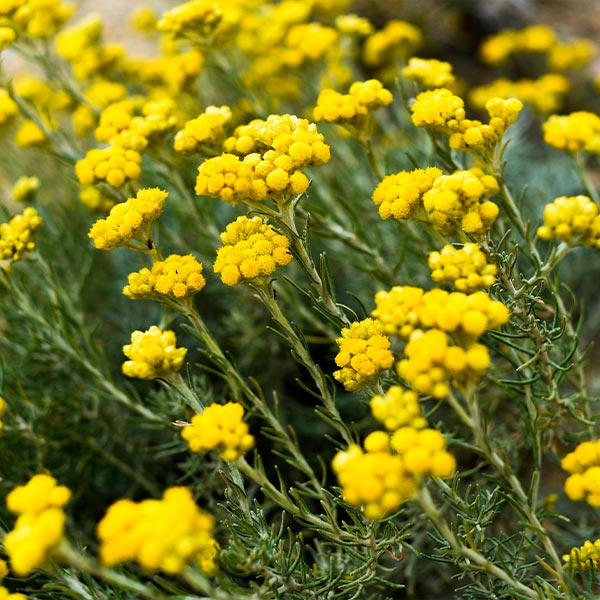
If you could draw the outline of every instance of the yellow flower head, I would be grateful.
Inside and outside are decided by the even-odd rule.
[[[572,548],[568,554],[563,555],[563,561],[565,562],[565,566],[575,570],[587,570],[591,569],[598,570],[600,567],[600,539],[598,539],[593,542],[586,540],[582,546],[578,548]]]
[[[292,258],[289,248],[291,244],[289,239],[257,216],[250,218],[241,215],[236,221],[228,225],[225,232],[221,233],[221,240],[224,245],[217,252],[217,257],[213,267],[215,272],[220,274],[222,282],[228,285],[235,285],[255,279],[267,277],[273,273],[277,267],[288,265]]]
[[[59,485],[53,477],[42,473],[33,477],[26,485],[15,488],[7,497],[7,506],[10,511],[19,515],[14,527],[4,538],[4,548],[10,560],[11,570],[17,575],[23,577],[44,566],[52,551],[62,539],[66,517],[62,508],[70,499],[71,493],[67,487]]]
[[[14,139],[15,144],[21,147],[26,148],[41,146],[47,142],[48,138],[43,129],[30,119],[24,119],[15,134]]]
[[[204,453],[217,449],[221,458],[228,461],[234,461],[254,446],[254,438],[249,432],[247,424],[243,422],[244,410],[240,404],[229,402],[223,405],[213,404],[205,408],[203,412],[194,416],[190,424],[183,429],[181,433],[182,437],[188,442],[190,450],[197,453]]]
[[[7,223],[0,224],[0,259],[16,261],[20,259],[25,252],[35,249],[34,235],[41,226],[43,222],[42,218],[33,207],[27,207],[21,214],[17,214]]]
[[[582,151],[589,151],[600,155],[600,117],[596,114],[584,111],[578,111],[567,115],[552,115],[543,123],[544,141],[551,146],[569,153],[574,153]]]
[[[370,35],[366,40],[363,53],[363,59],[366,64],[371,67],[379,67],[386,64],[403,61],[415,51],[422,43],[422,35],[420,30],[415,26],[407,22],[398,20],[392,20],[387,23],[383,29]]]
[[[217,106],[209,106],[204,112],[195,119],[187,121],[183,129],[177,132],[174,141],[174,147],[175,151],[187,155],[198,153],[211,152],[218,146],[224,136],[225,128],[230,122],[232,118],[231,109],[227,106],[215,107]]]
[[[408,426],[419,429],[426,427],[427,421],[422,414],[418,396],[414,391],[405,389],[397,384],[389,388],[384,395],[374,395],[370,401],[371,412],[373,417],[383,424],[388,431],[395,431],[401,427]]]
[[[391,367],[394,359],[390,348],[390,340],[383,332],[383,326],[376,320],[368,318],[361,321],[353,323],[350,327],[342,329],[340,338],[335,340],[339,347],[339,352],[335,358],[335,363],[341,369],[333,373],[334,378],[338,381],[349,391],[358,391],[377,379],[380,374]]]
[[[12,198],[17,202],[27,202],[33,199],[40,185],[40,181],[38,177],[34,176],[21,176],[14,184],[12,188]]]
[[[460,387],[478,380],[488,367],[490,363],[489,354],[486,347],[476,342],[465,347],[451,345],[448,334],[438,329],[430,329],[424,332],[418,330],[413,334],[405,348],[406,357],[398,362],[398,374],[409,383],[414,391],[420,394],[442,399],[448,396],[451,382]]]
[[[14,119],[19,113],[19,109],[16,103],[12,99],[6,89],[0,87],[0,126],[8,123]]]
[[[98,524],[97,533],[100,543],[100,558],[107,567],[129,561],[139,563],[141,567],[150,571],[160,570],[169,574],[182,573],[186,566],[194,562],[199,565],[207,576],[215,576],[217,569],[216,560],[218,547],[214,538],[214,518],[197,507],[189,490],[182,487],[171,487],[165,491],[161,500],[148,499],[138,503],[125,499],[120,500],[110,506],[105,516]]]
[[[425,88],[441,88],[453,83],[455,78],[452,72],[452,64],[434,59],[426,59],[415,57],[411,57],[407,66],[402,69],[402,75],[406,78],[414,81]]]
[[[496,265],[488,263],[485,253],[475,243],[466,243],[461,248],[457,248],[450,244],[445,245],[440,252],[435,251],[430,253],[428,259],[432,279],[435,283],[452,282],[457,291],[469,293],[487,288],[494,284],[497,270]]]
[[[10,47],[15,40],[16,36],[15,30],[11,27],[4,26],[0,26],[0,52]]]
[[[561,468],[571,474],[566,480],[564,486],[566,495],[573,501],[584,500],[596,508],[600,507],[600,440],[582,442],[570,453],[561,460]]]
[[[164,13],[157,24],[157,29],[174,37],[190,37],[194,38],[198,37],[205,38],[210,37],[215,31],[221,22],[223,16],[222,11],[218,3],[213,0],[190,0]]]
[[[408,219],[422,211],[422,201],[424,193],[431,189],[435,180],[442,175],[442,171],[436,167],[429,167],[425,169],[416,169],[410,172],[404,171],[385,177],[377,186],[372,195],[372,200],[378,208],[379,215],[384,219]]]
[[[449,90],[445,88],[440,88],[419,93],[411,107],[412,116],[411,117],[413,124],[420,127],[446,130],[453,127],[458,122],[462,121],[465,117],[464,101],[460,97],[455,95]]]
[[[87,152],[86,156],[75,163],[75,171],[80,183],[84,185],[90,185],[100,182],[104,182],[113,187],[120,187],[129,181],[137,179],[141,173],[141,155],[136,151],[116,145],[112,145],[105,148],[95,148]]]
[[[111,210],[107,218],[98,220],[92,227],[88,235],[93,241],[96,249],[110,250],[123,246],[130,246],[136,249],[150,249],[152,245],[148,246],[152,238],[151,231],[152,224],[162,213],[164,203],[169,193],[158,188],[146,188],[138,190],[135,198],[129,198],[126,202],[115,205]],[[140,242],[137,247],[132,241]]]
[[[479,168],[474,168],[467,171],[457,171],[452,174],[438,177],[434,182],[431,189],[423,195],[423,205],[433,226],[443,233],[450,233],[461,230],[474,237],[480,237],[490,229],[498,214],[498,206],[491,202],[479,202],[484,198],[491,196],[498,192],[499,186],[495,178],[484,174]]]
[[[104,214],[108,213],[115,204],[115,200],[105,195],[101,190],[94,186],[84,186],[80,189],[79,198],[82,204],[87,207],[90,211]]]
[[[59,0],[27,0],[18,7],[14,12],[12,16],[19,29],[28,35],[33,38],[45,38],[53,36],[66,21],[70,19],[75,9],[73,5],[64,4]]]
[[[153,262],[152,269],[143,268],[139,272],[131,273],[128,277],[128,285],[124,287],[123,294],[132,299],[159,299],[163,296],[177,300],[188,298],[196,294],[205,286],[206,280],[202,274],[203,266],[193,255],[182,256],[174,254],[169,256],[165,260]]]

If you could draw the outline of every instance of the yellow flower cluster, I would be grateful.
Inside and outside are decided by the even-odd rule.
[[[0,15],[8,20],[9,24],[19,31],[33,38],[48,38],[54,35],[66,21],[70,19],[74,10],[74,5],[64,4],[59,0],[22,0],[4,2],[0,9]]]
[[[49,140],[44,130],[31,119],[24,119],[15,134],[14,139],[16,145],[25,148],[36,147],[44,144]]]
[[[108,197],[98,188],[92,185],[82,186],[79,193],[79,198],[82,204],[88,208],[91,212],[97,212],[105,214],[108,213],[115,204],[115,199]]]
[[[223,405],[213,404],[205,408],[203,412],[195,415],[192,419],[191,424],[183,428],[181,435],[188,443],[191,451],[197,453],[204,453],[214,450],[218,450],[220,457],[224,460],[233,462],[254,446],[254,438],[249,432],[247,424],[243,421],[244,411],[243,407],[237,403],[229,402]]]
[[[422,289],[409,286],[395,286],[388,291],[380,290],[375,295],[376,308],[370,314],[379,321],[385,334],[406,339],[419,329],[426,328],[435,328],[452,334],[468,342],[475,340],[488,331],[495,329],[508,321],[510,315],[507,307],[501,302],[492,299],[483,291],[467,294],[460,292],[449,292],[436,288],[424,293]]]
[[[122,366],[122,371],[126,376],[149,380],[165,377],[180,370],[183,365],[187,351],[187,348],[177,348],[175,332],[168,330],[163,331],[156,326],[152,326],[145,332],[137,330],[131,333],[131,343],[123,346],[123,352],[129,360],[125,361]]]
[[[75,171],[80,183],[84,185],[89,185],[105,181],[108,185],[119,188],[128,181],[136,180],[141,174],[141,156],[137,151],[120,147],[116,145],[112,145],[105,148],[96,148],[89,150],[84,158],[76,162]]]
[[[232,136],[226,139],[224,145],[224,150],[243,156],[255,152],[263,153],[268,150],[272,150],[289,155],[297,168],[302,168],[324,164],[330,159],[330,150],[328,145],[324,143],[324,137],[318,130],[316,125],[303,118],[288,114],[279,115],[271,113],[266,120],[255,119],[248,123],[237,127]]]
[[[544,54],[549,68],[554,71],[562,71],[585,66],[591,59],[595,53],[595,47],[592,41],[584,38],[576,38],[566,42],[560,42],[556,33],[553,29],[545,25],[535,25],[519,30],[506,30],[488,37],[480,47],[480,56],[485,63],[497,66],[505,62],[513,55],[519,53],[533,53]]]
[[[224,246],[217,250],[217,257],[213,267],[215,272],[220,274],[221,279],[224,284],[232,286],[258,278],[267,277],[273,273],[277,267],[288,265],[292,258],[289,248],[291,244],[289,238],[275,230],[272,226],[262,221],[261,217],[257,216],[250,218],[241,216],[227,226],[225,232],[221,233],[220,238]]]
[[[136,103],[131,100],[122,100],[109,105],[102,111],[99,124],[95,131],[95,136],[98,141],[107,142],[114,146],[118,146],[128,150],[141,151],[155,138],[175,126],[176,122],[175,113],[176,105],[174,100],[168,98],[163,100],[145,102],[141,107],[141,115],[135,115]]]
[[[452,127],[453,131],[449,139],[450,148],[462,151],[480,150],[491,149],[501,141],[509,126],[514,123],[523,107],[522,102],[516,98],[501,99],[496,97],[489,99],[485,106],[490,118],[487,124],[483,123],[479,120],[464,119]]]
[[[600,116],[586,111],[578,111],[567,115],[552,115],[543,123],[544,141],[555,148],[571,153],[586,151],[600,154]]]
[[[10,27],[0,26],[0,52],[9,48],[16,39],[16,33],[14,28]]]
[[[598,213],[598,207],[589,197],[582,195],[569,197],[563,196],[556,198],[553,202],[546,205],[544,209],[544,225],[538,228],[537,234],[540,239],[548,241],[552,239],[557,239],[572,245],[582,245],[600,249],[600,217]]]
[[[158,188],[146,188],[138,190],[135,198],[130,198],[125,202],[114,205],[106,219],[100,219],[93,225],[88,234],[97,249],[110,250],[123,246],[129,246],[135,249],[151,249],[151,230],[153,222],[161,215],[168,193]],[[140,245],[136,246],[132,241],[138,241]]]
[[[461,248],[457,248],[450,244],[445,245],[441,251],[431,252],[428,257],[428,264],[431,271],[431,278],[435,283],[452,282],[457,291],[469,293],[491,287],[495,281],[497,270],[496,264],[488,264],[486,254],[474,243],[465,243]]]
[[[17,202],[27,202],[32,200],[40,186],[40,181],[38,177],[34,176],[21,176],[14,184],[11,191],[12,198]]]
[[[42,218],[33,207],[26,207],[23,213],[15,215],[8,223],[0,223],[0,260],[9,260],[16,261],[20,259],[25,252],[33,250],[36,247],[33,238],[35,234],[42,225],[43,221]]]
[[[27,600],[27,596],[23,594],[19,593],[11,593],[8,589],[3,586],[0,586],[0,600]],[[8,566],[4,560],[0,559],[0,582],[8,573]]]
[[[363,52],[363,60],[368,67],[380,67],[384,65],[403,61],[422,45],[423,39],[421,32],[417,27],[407,22],[399,20],[389,20],[382,30],[373,33],[366,39]]]
[[[75,78],[82,81],[89,81],[97,77],[110,77],[111,72],[123,60],[125,49],[119,44],[104,45],[102,32],[103,24],[100,16],[92,14],[80,21],[72,27],[63,30],[56,36],[55,45],[57,54],[70,63]]]
[[[351,13],[337,16],[335,20],[335,26],[340,34],[351,37],[366,37],[374,32],[373,26],[367,18]]]
[[[448,396],[451,382],[460,387],[472,382],[477,381],[490,365],[489,353],[486,346],[478,343],[469,343],[464,347],[450,344],[450,339],[447,333],[439,329],[429,329],[424,332],[420,330],[414,332],[404,350],[406,357],[398,362],[398,374],[408,382],[417,393],[442,399]]]
[[[356,443],[337,453],[332,462],[332,466],[343,492],[344,499],[350,504],[362,508],[366,517],[372,519],[382,519],[395,511],[405,502],[411,499],[419,487],[421,479],[426,476],[442,478],[447,478],[453,475],[456,467],[454,457],[446,451],[446,443],[442,434],[432,429],[419,429],[409,426],[398,428],[391,436],[383,431],[375,431],[364,439],[364,450]]]
[[[215,107],[217,106],[209,106],[202,114],[195,118],[186,122],[183,129],[177,132],[174,139],[174,147],[175,151],[187,155],[198,153],[211,153],[223,140],[226,125],[231,121],[232,117],[231,109],[227,106]]]
[[[393,385],[382,395],[376,395],[371,398],[370,403],[371,412],[374,418],[383,424],[386,429],[390,431],[394,431],[402,427],[410,427],[416,429],[421,429],[427,426],[427,421],[422,415],[418,396],[414,391],[405,389],[397,385]]]
[[[335,363],[341,369],[333,373],[334,378],[342,384],[347,391],[358,391],[375,380],[382,373],[391,367],[394,359],[390,347],[390,340],[383,332],[383,327],[379,322],[370,318],[352,323],[350,327],[342,329],[340,338],[335,339],[340,349],[335,358]]]
[[[564,489],[566,494],[572,501],[585,500],[593,507],[600,508],[600,440],[582,442],[571,452],[564,457],[561,462],[562,469],[572,474],[565,480]]]
[[[267,189],[265,181],[255,175],[252,166],[246,160],[242,161],[238,156],[228,153],[223,153],[222,155],[208,159],[202,162],[198,168],[198,175],[196,179],[195,191],[198,196],[220,197],[223,201],[233,204],[245,201],[261,201],[267,198]]]
[[[432,188],[423,195],[423,206],[432,225],[442,233],[449,234],[461,230],[473,237],[480,237],[490,229],[498,214],[499,210],[498,205],[490,201],[479,202],[484,198],[489,197],[497,193],[499,189],[498,183],[494,177],[486,174],[478,168],[474,168],[464,171],[457,171],[450,175],[442,175],[433,182]]]
[[[437,89],[424,91],[417,95],[415,101],[410,108],[412,113],[411,119],[414,125],[419,127],[439,129],[443,130],[452,128],[452,126],[465,118],[464,100],[446,88],[439,88]]]
[[[157,29],[174,37],[207,38],[213,34],[221,22],[223,15],[222,11],[218,3],[214,0],[192,0],[183,3],[164,13],[157,24]]]
[[[357,128],[366,123],[371,112],[392,103],[393,99],[392,93],[387,89],[383,87],[382,83],[376,79],[371,79],[364,82],[355,82],[350,86],[348,94],[341,94],[332,89],[326,89],[321,91],[318,97],[316,106],[313,111],[313,118],[317,121],[325,121],[351,125]]]
[[[569,553],[562,556],[565,566],[569,567],[573,569],[584,570],[594,569],[596,572],[600,567],[600,539],[598,539],[593,542],[586,540],[582,546],[577,548],[572,548]]]
[[[384,219],[404,219],[420,217],[424,218],[422,201],[424,193],[431,189],[435,180],[442,175],[442,171],[436,167],[429,167],[425,169],[416,169],[410,172],[404,171],[384,177],[375,189],[372,195],[372,200],[378,208],[379,215]]]
[[[135,560],[142,567],[150,571],[160,570],[169,574],[181,574],[188,564],[197,563],[207,576],[214,576],[218,568],[216,563],[218,547],[213,535],[214,519],[211,515],[199,509],[195,503],[190,490],[183,487],[170,487],[163,494],[162,499],[148,499],[137,503],[124,498],[110,506],[106,514],[98,524],[97,533],[100,543],[100,556],[103,563],[108,566]]]
[[[447,62],[434,59],[426,59],[415,57],[411,57],[408,62],[408,65],[402,69],[402,75],[406,78],[414,81],[424,88],[442,88],[454,82],[455,78],[452,72],[452,65]]]
[[[98,124],[98,118],[97,113],[111,104],[124,100],[127,95],[127,88],[122,84],[115,82],[104,80],[92,81],[83,92],[83,95],[87,101],[78,105],[72,113],[72,121],[75,134],[79,137],[85,137],[95,130]]]
[[[0,88],[0,126],[7,124],[13,120],[19,113],[19,109],[16,103],[13,101],[8,92],[5,88]]]
[[[188,298],[196,294],[204,288],[206,281],[202,274],[203,266],[192,254],[184,256],[173,254],[163,260],[154,262],[151,269],[144,268],[137,272],[128,275],[128,285],[123,288],[123,294],[131,299],[159,299],[164,296],[177,300]]]
[[[33,476],[25,486],[19,486],[9,493],[6,499],[7,506],[10,511],[19,515],[13,529],[7,533],[3,542],[5,550],[10,560],[11,569],[17,576],[26,576],[37,568],[43,567],[52,551],[62,539],[66,517],[62,508],[70,499],[71,493],[67,487],[58,484],[50,475],[40,474]]]
[[[488,84],[472,88],[469,93],[469,101],[477,110],[483,110],[487,102],[493,98],[517,98],[529,106],[536,112],[540,114],[547,114],[557,111],[571,87],[569,80],[563,75],[548,73],[536,79],[525,79],[514,81],[503,78],[498,79]]]

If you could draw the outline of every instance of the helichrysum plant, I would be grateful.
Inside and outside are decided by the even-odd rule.
[[[600,324],[596,300],[600,242],[597,157],[600,152],[600,111],[588,67],[596,47],[586,38],[569,39],[545,24],[500,31],[483,40],[476,54],[491,78],[475,82],[441,50],[429,19],[404,20],[388,3],[353,4],[345,0],[209,0],[131,5],[130,24],[153,50],[136,57],[124,43],[107,41],[101,16],[80,17],[62,0],[0,0],[0,134],[4,150],[0,159],[0,448],[0,599],[75,598],[260,600],[441,598],[594,599],[600,591],[600,430],[596,424],[598,379],[592,342]],[[436,8],[454,24],[462,7],[444,3]]]

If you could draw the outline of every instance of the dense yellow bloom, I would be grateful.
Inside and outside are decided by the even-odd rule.
[[[446,443],[442,434],[432,429],[417,429],[409,425],[396,430],[391,436],[383,431],[375,431],[364,439],[364,451],[355,443],[343,451],[338,452],[332,462],[333,469],[337,476],[345,500],[352,505],[362,508],[366,517],[373,519],[381,519],[394,512],[405,502],[411,499],[419,488],[422,478],[426,476],[444,478],[452,477],[456,467],[454,457],[446,451]]]
[[[488,84],[472,88],[469,93],[469,99],[472,105],[482,111],[489,100],[496,97],[503,98],[517,98],[529,106],[536,112],[540,114],[548,114],[558,110],[571,86],[567,78],[560,74],[548,73],[536,79],[525,79],[513,81],[503,78],[498,79]]]
[[[548,62],[549,68],[553,71],[565,71],[571,69],[578,69],[583,67],[589,63],[596,53],[596,46],[591,40],[583,38],[576,38],[567,42],[555,44],[549,51],[548,56]]]
[[[162,213],[164,203],[169,193],[158,188],[146,188],[138,190],[135,198],[129,198],[126,202],[115,205],[111,210],[107,218],[98,220],[92,227],[88,235],[93,240],[95,248],[105,250],[111,250],[121,246],[128,246],[134,240],[140,242],[142,247],[151,248],[148,243],[151,239],[151,228],[153,223]]]
[[[27,207],[21,214],[17,214],[7,223],[0,224],[0,259],[16,261],[20,259],[25,252],[35,249],[34,235],[41,226],[43,222],[42,218],[33,207]]]
[[[359,127],[365,122],[371,112],[388,105],[393,101],[392,93],[384,87],[381,82],[376,79],[371,79],[364,82],[357,81],[351,85],[348,94],[341,94],[331,89],[326,89],[321,91],[317,100],[317,104],[313,111],[313,116],[316,121],[325,121],[343,124],[349,124]]]
[[[12,27],[0,26],[0,52],[10,47],[15,40],[16,39],[16,35],[15,31]]]
[[[334,46],[338,39],[338,32],[334,29],[315,22],[309,23],[301,23],[291,26],[285,38],[282,60],[283,64],[289,67],[296,68],[308,61],[315,61],[323,58],[327,52]]]
[[[573,569],[588,570],[592,568],[597,571],[600,567],[600,539],[598,539],[593,542],[586,540],[582,546],[577,548],[572,548],[569,553],[562,556],[565,566]]]
[[[161,378],[179,371],[183,365],[183,363],[188,349],[176,347],[176,337],[174,332],[169,330],[163,331],[156,326],[152,326],[145,332],[137,330],[131,333],[131,343],[123,346],[123,351],[129,360],[123,363],[122,370],[125,376],[143,379],[152,379]]]
[[[486,332],[494,329],[508,322],[510,314],[508,308],[501,302],[493,300],[485,293],[481,291],[470,294],[459,292],[449,292],[436,288],[427,292],[419,288],[408,286],[395,286],[389,291],[381,290],[376,293],[375,298],[376,307],[370,314],[380,322],[384,332],[388,335],[401,337],[405,339],[422,328],[436,328],[455,335],[458,341],[462,341],[468,344],[474,341]]]
[[[31,119],[24,119],[21,124],[14,137],[15,145],[26,148],[40,146],[46,143],[48,139],[44,130]]]
[[[457,171],[450,175],[444,175],[439,177],[434,181],[431,189],[423,195],[423,205],[433,226],[443,233],[450,233],[462,230],[473,237],[479,237],[489,230],[497,217],[499,210],[497,205],[492,202],[479,202],[484,198],[494,195],[499,189],[498,183],[494,177],[483,173],[478,167],[465,171]]]
[[[17,104],[13,101],[8,92],[5,88],[0,88],[0,126],[11,121],[19,114],[19,110]]]
[[[151,269],[145,268],[128,276],[128,285],[124,287],[123,294],[132,299],[156,299],[165,296],[178,300],[191,297],[199,292],[205,286],[206,280],[202,274],[203,266],[192,254],[182,256],[173,253],[164,260],[154,262]]]
[[[130,561],[139,563],[143,568],[151,571],[160,570],[170,574],[177,574],[182,572],[188,564],[196,562],[208,576],[214,576],[217,570],[216,557],[218,547],[213,535],[214,518],[197,507],[189,490],[182,487],[171,487],[165,491],[161,500],[149,499],[138,503],[127,499],[119,500],[111,506],[97,527],[97,534],[100,541],[100,556],[103,563],[108,566]]]
[[[33,199],[40,185],[40,181],[38,177],[34,176],[21,176],[14,184],[11,191],[12,198],[17,202],[27,202]]]
[[[66,21],[70,19],[74,11],[74,6],[62,3],[60,0],[28,0],[19,6],[12,16],[19,29],[34,38],[43,38],[50,37],[55,34]]]
[[[367,18],[351,13],[337,16],[335,20],[335,25],[340,34],[355,37],[365,37],[373,33],[373,26]]]
[[[339,352],[335,358],[335,363],[341,369],[333,373],[334,378],[341,383],[349,391],[358,391],[378,378],[377,377],[391,366],[394,359],[390,347],[390,340],[383,332],[383,327],[379,322],[370,318],[361,321],[352,323],[350,327],[342,329],[340,338],[335,339],[339,347]]]
[[[485,253],[475,243],[466,243],[461,248],[457,248],[450,244],[445,245],[440,252],[435,251],[430,253],[428,257],[428,264],[431,270],[431,276],[434,283],[452,282],[458,291],[470,293],[490,287],[494,283],[497,270],[496,265],[488,263]]]
[[[482,44],[480,48],[480,56],[483,62],[492,65],[499,65],[506,61],[513,54],[519,52],[546,52],[550,50],[558,40],[556,34],[550,27],[543,25],[535,25],[519,31],[508,29],[488,37]]]
[[[364,46],[363,59],[366,64],[371,67],[377,67],[386,64],[404,60],[414,52],[422,43],[422,35],[420,30],[415,26],[407,22],[398,20],[392,20],[387,23],[383,29],[374,33],[367,38]]]
[[[557,198],[551,203],[546,205],[544,209],[544,225],[538,228],[537,233],[539,238],[548,241],[552,239],[557,239],[572,245],[583,245],[600,249],[600,217],[598,213],[598,207],[589,197],[582,195],[569,197],[563,196]]]
[[[252,166],[233,154],[223,153],[222,155],[205,160],[199,165],[195,189],[197,195],[203,195],[213,197],[220,197],[226,202],[234,204],[247,200],[258,201],[266,199],[268,191],[265,181],[255,176]]]
[[[419,93],[411,107],[412,116],[411,117],[413,124],[420,127],[446,130],[451,126],[465,118],[464,100],[445,88],[440,88]]]
[[[9,493],[6,499],[7,506],[10,511],[19,515],[13,529],[9,531],[4,539],[4,548],[10,560],[11,569],[17,576],[26,576],[36,569],[44,566],[52,551],[62,539],[66,517],[62,508],[70,499],[71,493],[67,487],[59,485],[53,477],[45,474],[35,475],[25,486],[19,486]]]
[[[379,207],[378,211],[381,218],[386,219],[392,218],[403,219],[414,218],[423,208],[422,201],[424,193],[431,189],[435,180],[442,175],[442,171],[436,167],[429,167],[425,169],[416,169],[410,172],[404,171],[385,177],[377,186],[372,195],[373,202]]]
[[[174,141],[174,150],[185,155],[190,155],[195,153],[212,152],[222,140],[225,131],[225,127],[229,124],[232,118],[231,109],[227,106],[215,107],[217,106],[209,106],[203,113],[196,118],[186,122],[184,128],[177,132]]]
[[[585,500],[593,507],[600,508],[600,440],[582,442],[570,453],[561,460],[561,468],[571,474],[565,481],[564,488],[566,495],[572,500]]]
[[[111,145],[105,148],[96,148],[89,150],[84,158],[76,162],[75,171],[80,183],[88,185],[104,181],[112,187],[120,187],[127,182],[137,179],[141,173],[141,155],[137,151],[123,148],[116,145]]]
[[[292,258],[290,250],[291,241],[284,235],[280,233],[270,225],[263,222],[261,217],[257,216],[250,218],[241,215],[237,220],[227,226],[225,231],[220,236],[223,246],[217,250],[217,257],[213,267],[215,272],[220,274],[222,282],[227,285],[235,285],[271,275],[277,267],[288,265]]]
[[[427,421],[422,414],[418,396],[414,391],[405,389],[397,385],[393,385],[382,395],[376,395],[371,398],[370,403],[371,412],[374,418],[383,424],[387,430],[393,431],[405,426],[409,426],[415,429],[421,429],[427,426]]]
[[[582,151],[587,151],[600,154],[600,117],[596,114],[584,111],[579,111],[566,115],[552,115],[543,123],[544,141],[555,148],[571,153]]]
[[[132,119],[134,114],[135,106],[133,100],[122,100],[107,105],[103,110],[100,116],[99,124],[94,133],[97,140],[101,142],[110,142],[118,133],[129,128]]]
[[[447,62],[434,59],[426,59],[415,57],[411,57],[408,62],[408,65],[402,69],[402,75],[406,78],[415,81],[425,88],[441,88],[453,83],[455,78],[452,72],[452,65]]]
[[[157,29],[174,37],[208,37],[212,35],[221,22],[223,15],[219,4],[213,0],[192,0],[183,3],[164,13],[157,24]]]
[[[158,21],[158,17],[152,8],[148,6],[139,6],[133,10],[130,16],[129,22],[132,28],[143,33],[149,33],[154,31]]]
[[[203,412],[194,416],[190,424],[182,429],[181,435],[187,441],[192,452],[205,453],[217,449],[221,458],[228,461],[232,461],[237,459],[254,446],[254,438],[249,432],[247,424],[243,422],[244,410],[240,404],[229,402],[223,405],[213,404],[205,408]]]
[[[420,312],[423,302],[424,289],[411,286],[395,286],[388,290],[379,290],[374,296],[376,307],[371,314],[381,325],[385,334],[391,336],[396,336],[407,339],[413,331],[421,326],[420,319]]]
[[[460,387],[469,383],[477,381],[489,366],[490,360],[487,347],[478,343],[469,344],[464,347],[451,345],[448,334],[438,329],[430,329],[424,332],[417,330],[412,335],[404,350],[406,357],[398,362],[398,374],[410,384],[413,390],[420,394],[431,396],[438,399],[443,399],[449,394],[451,382]]]

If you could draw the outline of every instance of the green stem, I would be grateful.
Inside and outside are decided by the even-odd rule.
[[[574,154],[574,159],[577,171],[590,198],[594,201],[597,206],[600,202],[600,198],[596,188],[589,176],[585,167],[585,158],[583,152],[578,152]]]
[[[440,511],[434,502],[426,487],[423,486],[417,494],[416,499],[436,528],[452,548],[456,555],[465,559],[462,564],[465,568],[470,569],[484,570],[492,576],[505,582],[515,592],[519,593],[521,597],[526,598],[539,599],[539,594],[516,579],[510,574],[496,565],[472,548],[466,546],[449,527]]]

